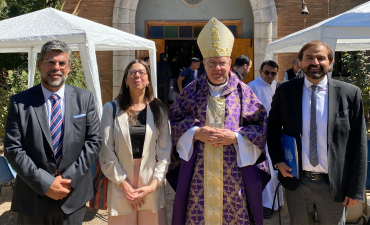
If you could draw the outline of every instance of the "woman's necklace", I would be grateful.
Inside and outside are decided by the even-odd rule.
[[[220,128],[222,127],[222,123],[219,123],[218,118],[219,117],[222,110],[222,108],[221,106],[217,114],[215,114],[214,123],[209,124],[212,126],[215,126],[215,128]],[[212,109],[212,111],[215,111],[216,109],[213,105],[211,100],[208,100]]]

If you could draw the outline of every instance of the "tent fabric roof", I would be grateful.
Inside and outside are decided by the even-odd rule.
[[[127,50],[148,50],[151,61],[156,62],[156,47],[154,42],[138,36],[124,32],[114,28],[107,26],[85,19],[51,8],[41,10],[2,21],[0,21],[0,53],[21,52],[28,52],[28,87],[32,87],[35,73],[37,53],[41,51],[41,46],[48,41],[57,39],[66,42],[74,52],[79,50],[87,87],[94,95],[98,116],[102,117],[102,103],[100,87],[99,74],[96,58],[96,51]],[[157,90],[156,77],[156,64],[154,63],[150,66],[152,77],[152,83],[155,95]]]
[[[354,8],[337,16],[330,18],[305,29],[299,31],[272,42],[267,45],[265,53],[265,59],[272,59],[272,54],[277,53],[298,52],[304,44],[314,40],[320,40],[329,43],[329,47],[338,51],[352,51],[370,49],[370,2],[367,2]]]
[[[51,8],[45,9],[5,20],[0,22],[0,52],[6,52],[6,50],[13,52],[27,48],[30,46],[34,46],[37,52],[46,41],[63,38],[63,41],[71,45],[72,50],[78,50],[77,43],[82,43],[86,41],[86,35],[94,43],[96,51],[119,50],[125,49],[126,50],[155,49],[155,43],[152,41],[104,25]]]

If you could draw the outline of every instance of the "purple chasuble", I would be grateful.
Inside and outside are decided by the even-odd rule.
[[[237,163],[237,153],[233,145],[223,146],[223,175],[224,179],[223,188],[223,224],[263,224],[262,192],[265,186],[270,179],[270,171],[265,155],[265,149],[267,130],[266,124],[267,120],[266,110],[250,88],[238,79],[235,74],[229,72],[229,81],[222,94],[225,98],[225,128],[238,133],[258,147],[263,153],[254,165],[238,168]],[[204,213],[204,193],[203,185],[204,177],[204,143],[195,140],[193,154],[188,162],[181,160],[176,152],[171,154],[171,162],[167,179],[177,185],[173,211],[172,224],[205,224]],[[193,126],[205,127],[207,106],[207,97],[209,90],[206,73],[188,85],[178,97],[170,109],[170,117],[173,146],[175,146],[182,135]],[[175,173],[170,173],[179,169],[178,180]]]

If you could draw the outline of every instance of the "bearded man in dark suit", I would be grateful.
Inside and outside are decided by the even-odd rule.
[[[268,146],[273,165],[279,170],[278,178],[286,189],[286,196],[289,213],[292,224],[314,224],[314,216],[316,211],[319,224],[344,224],[348,207],[353,207],[360,201],[365,202],[364,196],[366,177],[367,153],[367,139],[362,100],[360,89],[350,84],[340,81],[331,79],[327,74],[331,71],[333,60],[333,52],[326,44],[320,41],[313,41],[304,45],[299,53],[299,57],[305,77],[282,83],[277,89],[273,99],[268,120]],[[299,179],[295,178],[290,174],[291,168],[286,165],[281,142],[281,128],[285,134],[294,137],[296,141],[298,154]]]
[[[102,139],[100,135],[99,120],[94,103],[94,98],[91,92],[64,84],[70,69],[71,50],[66,43],[55,40],[43,45],[37,65],[41,75],[41,84],[15,95],[10,98],[9,110],[6,122],[6,132],[4,145],[5,155],[10,164],[17,174],[13,196],[11,210],[18,213],[18,224],[82,224],[86,209],[85,205],[93,196],[92,178],[90,168],[100,151]]]

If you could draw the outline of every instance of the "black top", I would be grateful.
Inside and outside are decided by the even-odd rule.
[[[146,107],[141,111],[136,111],[137,116],[137,120],[135,126],[130,123],[129,124],[129,130],[131,141],[132,150],[134,159],[142,158],[143,147],[145,138],[146,126],[146,119],[147,115],[146,111]]]

